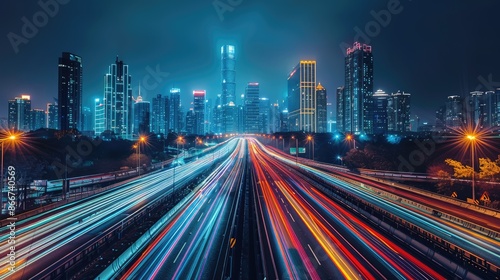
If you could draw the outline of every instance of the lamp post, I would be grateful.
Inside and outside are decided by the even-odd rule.
[[[311,141],[312,143],[312,159],[314,162],[314,137],[310,135],[307,136],[307,140],[309,143],[309,149],[311,145]]]
[[[346,139],[350,142],[352,139],[353,141],[353,149],[357,148],[356,147],[356,143],[354,135],[350,134],[346,136]]]
[[[285,151],[284,147],[285,143],[285,141],[284,137],[280,136],[279,139],[282,139],[283,144],[282,142],[283,146],[283,153]]]
[[[294,136],[292,136],[291,139],[295,139],[296,145],[296,152],[295,150],[296,156],[296,165],[298,162],[298,138]]]
[[[178,158],[179,152],[178,147],[179,149],[179,142],[184,140],[182,136],[178,136],[178,138],[176,140],[176,148],[177,152],[174,163],[173,179],[172,194],[172,200],[175,201],[175,182],[176,166]]]
[[[337,156],[337,158],[340,162],[340,165],[343,166],[343,158],[341,156]]]
[[[141,155],[140,150],[141,144],[145,142],[146,140],[147,139],[143,136],[142,135],[139,139],[138,148],[138,173],[140,177],[141,175],[141,171],[140,173],[141,167],[140,159]]]
[[[474,150],[475,148],[475,140],[477,139],[475,135],[471,134],[470,134],[465,137],[469,140],[471,146],[471,150],[472,174],[472,202],[475,203],[475,160]]]

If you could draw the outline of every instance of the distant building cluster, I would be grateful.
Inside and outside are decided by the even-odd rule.
[[[340,132],[359,135],[364,134],[403,134],[410,131],[442,131],[472,124],[479,127],[498,127],[500,123],[500,89],[493,91],[473,91],[468,96],[450,95],[445,104],[437,110],[435,124],[421,123],[418,117],[411,118],[411,94],[403,91],[387,93],[382,90],[374,91],[374,60],[371,46],[355,42],[352,47],[347,48],[344,64],[345,74],[345,83],[336,89],[334,101],[328,99],[327,90],[317,79],[317,62],[313,60],[300,60],[289,74],[286,82],[287,94],[286,99],[273,102],[262,95],[261,83],[255,81],[246,83],[243,94],[236,93],[236,48],[231,45],[222,45],[220,55],[220,91],[213,100],[208,98],[206,90],[195,90],[192,94],[192,101],[186,109],[181,105],[181,88],[167,89],[168,94],[158,94],[150,100],[145,100],[139,91],[133,92],[129,66],[117,57],[104,76],[104,84],[101,97],[95,99],[93,108],[83,106],[83,66],[81,57],[64,51],[58,61],[58,96],[43,109],[31,109],[31,96],[24,94],[9,101],[7,125],[11,129],[26,131],[46,128],[66,131],[76,130],[90,136],[110,135],[124,139],[136,139],[140,135],[153,133],[165,135],[169,133],[190,134],[267,133],[297,131],[312,133]]]

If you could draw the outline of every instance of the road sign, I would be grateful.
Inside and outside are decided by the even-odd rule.
[[[450,197],[457,198],[457,196],[458,196],[456,192],[454,192],[450,195],[452,196]]]
[[[485,191],[482,195],[480,199],[482,201],[486,201],[484,202],[489,201],[490,201],[490,199],[488,193]]]
[[[290,153],[291,155],[295,155],[296,153],[296,148],[290,148]]]
[[[230,248],[233,248],[234,247],[236,243],[236,239],[235,238],[231,238],[230,241]]]
[[[299,154],[305,154],[306,153],[306,149],[302,147],[299,147]]]

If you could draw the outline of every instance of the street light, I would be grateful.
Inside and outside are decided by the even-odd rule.
[[[356,143],[354,135],[350,134],[349,133],[346,137],[346,139],[349,143],[352,139],[353,141],[353,147],[355,150],[356,146]]]
[[[172,194],[172,198],[173,202],[175,198],[175,183],[176,165],[178,160],[179,150],[178,151],[179,142],[181,142],[183,141],[183,137],[182,136],[178,136],[178,138],[176,140],[176,148],[177,152],[174,163],[173,179]]]
[[[338,154],[337,159],[341,161],[340,162],[341,166],[343,166],[343,158],[339,155]]]
[[[137,145],[138,149],[138,173],[139,177],[141,175],[140,172],[141,166],[140,159],[141,155],[140,150],[141,144],[146,142],[146,137],[142,136],[139,139],[139,141]]]
[[[292,136],[291,139],[295,139],[296,141],[295,140],[296,144],[296,152],[295,150],[296,156],[296,165],[298,162],[298,138],[297,138],[294,136]]]
[[[309,143],[309,149],[312,141],[312,147],[313,145],[312,152],[312,159],[314,162],[314,137],[310,135],[307,136],[307,140]]]
[[[471,147],[471,151],[472,171],[472,203],[475,203],[476,199],[475,201],[475,154],[474,156],[475,143],[477,138],[476,136],[472,134],[467,134],[466,137],[470,143]]]
[[[283,153],[285,151],[284,147],[285,143],[285,141],[284,137],[280,136],[279,135],[279,139],[282,139],[283,143]]]

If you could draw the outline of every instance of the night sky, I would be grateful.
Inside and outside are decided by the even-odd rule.
[[[25,43],[20,44],[17,54],[8,38],[10,31],[22,37],[23,16],[33,23],[33,16],[43,10],[37,1],[4,0],[0,4],[1,25],[0,56],[0,117],[7,116],[7,100],[25,93],[32,95],[32,108],[43,108],[57,96],[57,70],[58,58],[64,50],[82,56],[84,71],[84,104],[91,107],[93,98],[103,98],[103,76],[118,55],[130,68],[134,89],[138,87],[157,66],[163,74],[149,80],[149,87],[143,83],[141,92],[146,101],[159,93],[166,94],[171,87],[180,87],[183,94],[182,104],[187,108],[192,100],[192,90],[206,88],[208,97],[213,99],[220,90],[220,46],[227,43],[235,45],[237,54],[236,77],[238,94],[243,93],[247,82],[260,82],[262,97],[282,100],[286,95],[286,79],[291,69],[302,59],[317,59],[317,77],[333,98],[336,87],[344,85],[344,57],[340,45],[352,45],[357,27],[362,30],[374,20],[373,14],[394,5],[391,20],[377,31],[374,26],[369,36],[359,40],[373,45],[375,90],[380,88],[389,93],[399,89],[412,93],[412,115],[418,114],[423,121],[434,121],[434,111],[450,95],[463,94],[476,89],[486,90],[486,86],[500,86],[500,22],[498,15],[500,4],[499,0],[461,1],[452,0],[428,1],[392,0],[388,1],[346,0],[333,1],[237,0],[220,0],[220,3],[239,4],[219,16],[212,0],[170,1],[161,0],[135,1],[60,0],[59,10]],[[490,78],[493,83],[484,85]]]

